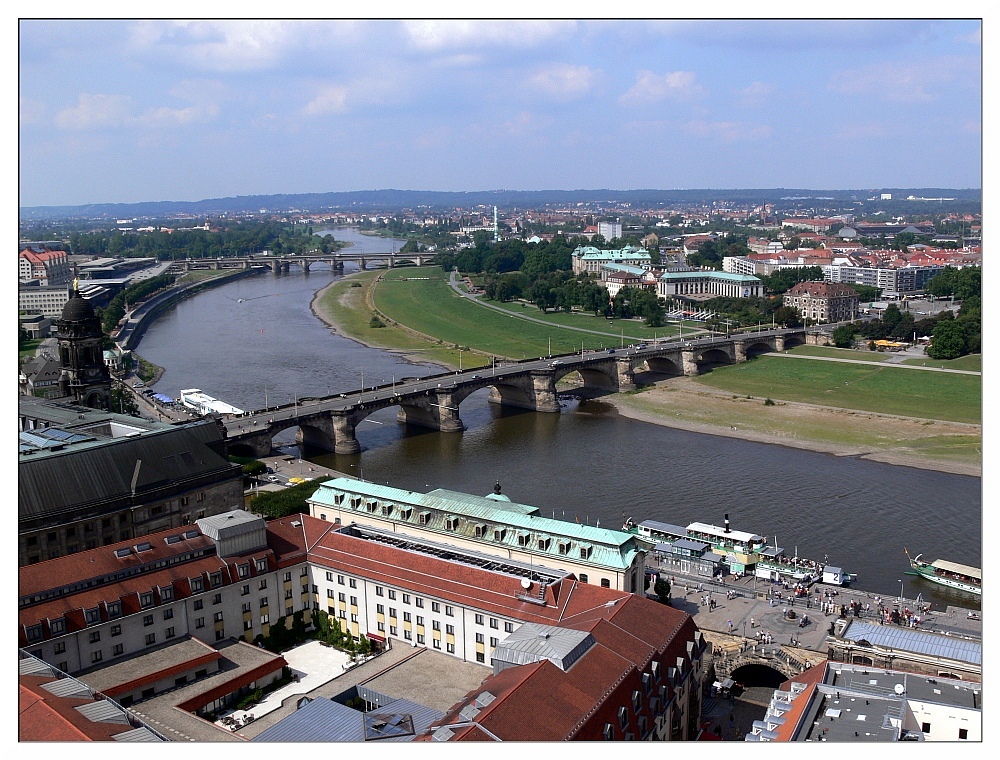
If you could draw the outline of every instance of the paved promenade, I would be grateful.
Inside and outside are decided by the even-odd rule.
[[[703,631],[724,634],[736,645],[745,637],[754,645],[758,632],[770,633],[773,645],[789,646],[794,637],[799,648],[826,654],[825,640],[839,615],[824,614],[817,604],[826,591],[835,592],[837,607],[856,601],[876,607],[875,598],[881,596],[883,604],[890,607],[899,601],[898,597],[820,583],[814,584],[810,590],[808,607],[806,598],[790,600],[787,592],[783,592],[784,599],[780,602],[766,598],[772,583],[750,577],[735,580],[727,575],[725,581],[708,582],[704,579],[689,578],[675,574],[671,592],[671,604],[676,608],[688,612]],[[982,638],[982,611],[950,606],[943,610],[933,607],[924,617],[919,630]],[[916,600],[904,599],[903,606],[915,610]],[[704,597],[710,594],[715,603],[714,609],[704,603]],[[786,619],[784,609],[792,609],[796,615],[794,620]],[[809,622],[800,628],[799,622],[804,612]],[[980,619],[969,619],[968,614],[974,611]],[[735,592],[735,597],[728,598],[729,592]],[[669,578],[671,573],[662,571]]]

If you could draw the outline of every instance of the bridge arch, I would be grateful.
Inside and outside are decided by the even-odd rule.
[[[743,344],[743,351],[745,356],[749,359],[774,350],[771,340],[762,339],[749,341]]]
[[[707,347],[697,353],[695,359],[699,373],[707,372],[717,366],[724,366],[736,363],[734,358],[729,351],[723,348]]]
[[[682,358],[679,353],[672,355],[667,355],[656,357],[648,357],[637,365],[641,367],[644,365],[649,372],[655,373],[672,377],[684,375]]]

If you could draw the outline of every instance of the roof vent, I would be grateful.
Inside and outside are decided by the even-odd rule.
[[[299,521],[292,521],[291,524],[293,527],[297,527],[301,525],[302,523]]]
[[[193,539],[199,537],[200,532],[196,530],[190,530],[192,531],[187,531],[182,534],[184,539],[189,539],[187,540]]]
[[[152,548],[151,543],[147,542],[142,542],[134,546],[135,553],[138,553],[150,550]]]
[[[131,549],[127,548],[116,549],[114,553],[116,557],[120,559],[127,557],[131,554]]]
[[[164,540],[166,544],[170,545],[181,541],[181,535],[172,535],[165,538]]]

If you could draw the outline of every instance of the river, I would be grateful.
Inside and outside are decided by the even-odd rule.
[[[829,562],[859,575],[859,588],[887,595],[919,594],[938,605],[976,606],[968,597],[903,574],[909,568],[903,550],[981,567],[982,499],[980,479],[683,431],[623,418],[605,403],[567,401],[560,415],[494,407],[483,389],[466,400],[460,409],[466,431],[449,434],[398,425],[393,410],[384,410],[358,426],[357,436],[365,450],[355,456],[305,452],[308,460],[373,481],[419,491],[441,488],[480,494],[491,492],[497,480],[511,500],[538,506],[549,516],[618,529],[624,516],[685,525],[695,521],[722,524],[727,513],[734,528],[775,538],[787,553]],[[194,387],[243,409],[255,408],[311,395],[330,395],[365,385],[440,372],[439,366],[411,364],[391,352],[368,348],[330,331],[308,308],[312,295],[338,276],[322,264],[310,272],[266,273],[208,290],[169,309],[149,327],[136,352],[166,370],[155,389],[175,398],[181,389]],[[397,251],[402,242],[362,236],[353,230],[331,230],[332,235],[371,252]]]

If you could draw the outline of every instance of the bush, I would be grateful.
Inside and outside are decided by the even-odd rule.
[[[372,317],[368,325],[373,328],[382,328],[386,325],[380,320],[378,316],[372,316]]]
[[[775,403],[772,399],[768,398],[766,398],[764,404],[766,406],[773,406],[776,404]]]

